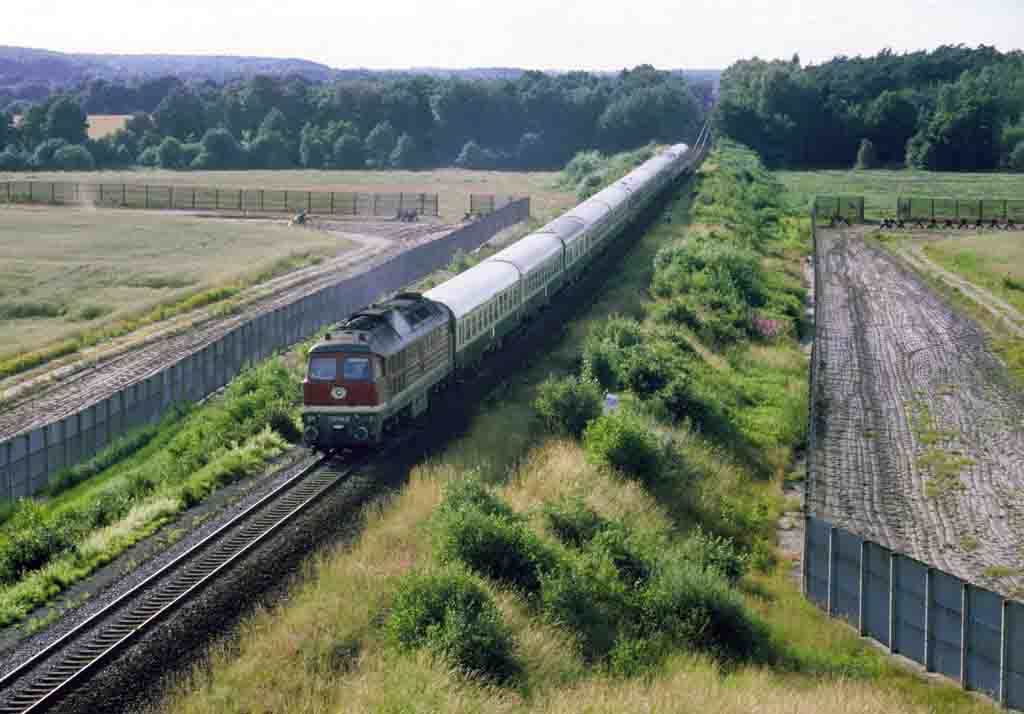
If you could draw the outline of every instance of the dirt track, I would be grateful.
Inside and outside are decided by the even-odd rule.
[[[1000,592],[1021,594],[1024,582],[1024,395],[1010,383],[1001,362],[987,349],[984,335],[975,323],[957,314],[896,260],[863,240],[864,229],[819,231],[820,288],[817,333],[818,377],[822,388],[814,406],[817,445],[809,491],[810,511],[838,526],[962,578]]]

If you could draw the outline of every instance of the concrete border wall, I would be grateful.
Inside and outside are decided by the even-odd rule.
[[[85,461],[120,436],[133,429],[155,422],[175,404],[200,400],[226,384],[244,368],[309,337],[323,327],[343,319],[360,308],[398,290],[447,265],[455,250],[472,251],[501,231],[530,218],[530,198],[523,198],[508,204],[493,213],[446,236],[405,251],[363,273],[351,277],[249,321],[161,371],[124,387],[114,394],[60,420],[0,443],[0,501],[26,497],[40,491],[59,470]]]

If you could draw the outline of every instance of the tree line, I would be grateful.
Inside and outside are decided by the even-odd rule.
[[[802,67],[797,55],[790,61],[743,60],[729,67],[722,75],[720,94],[714,114],[719,131],[757,150],[772,167],[843,167],[855,162],[862,167],[908,167],[933,170],[988,170],[1002,168],[1024,170],[1024,125],[1020,124],[1024,101],[1024,52],[1001,53],[993,47],[956,45],[898,55],[887,49],[872,57],[838,57],[824,64]]]
[[[689,83],[680,75],[644,65],[610,76],[579,72],[556,75],[528,71],[515,80],[474,80],[421,76],[317,83],[299,77],[279,78],[265,76],[224,84],[210,82],[190,83],[171,78],[140,83],[94,82],[25,107],[17,126],[10,112],[0,112],[0,170],[55,169],[79,170],[140,166],[175,169],[392,168],[414,169],[453,165],[476,169],[542,169],[562,167],[576,152],[587,149],[616,152],[655,142],[674,142],[695,136],[710,103],[711,83]],[[130,107],[133,115],[122,130],[96,141],[86,137],[88,113],[126,113]]]

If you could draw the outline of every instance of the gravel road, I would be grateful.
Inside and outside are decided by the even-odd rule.
[[[813,515],[964,579],[1005,594],[1019,595],[1024,584],[1024,427],[1024,395],[1011,382],[1002,364],[987,347],[982,328],[949,307],[919,279],[882,250],[863,241],[864,228],[819,232],[820,308],[817,330],[820,391],[815,405],[817,446],[808,502]]]

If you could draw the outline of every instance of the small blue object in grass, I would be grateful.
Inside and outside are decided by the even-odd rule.
[[[616,411],[619,406],[619,398],[615,394],[608,393],[605,397],[603,408],[603,413],[606,414]]]

